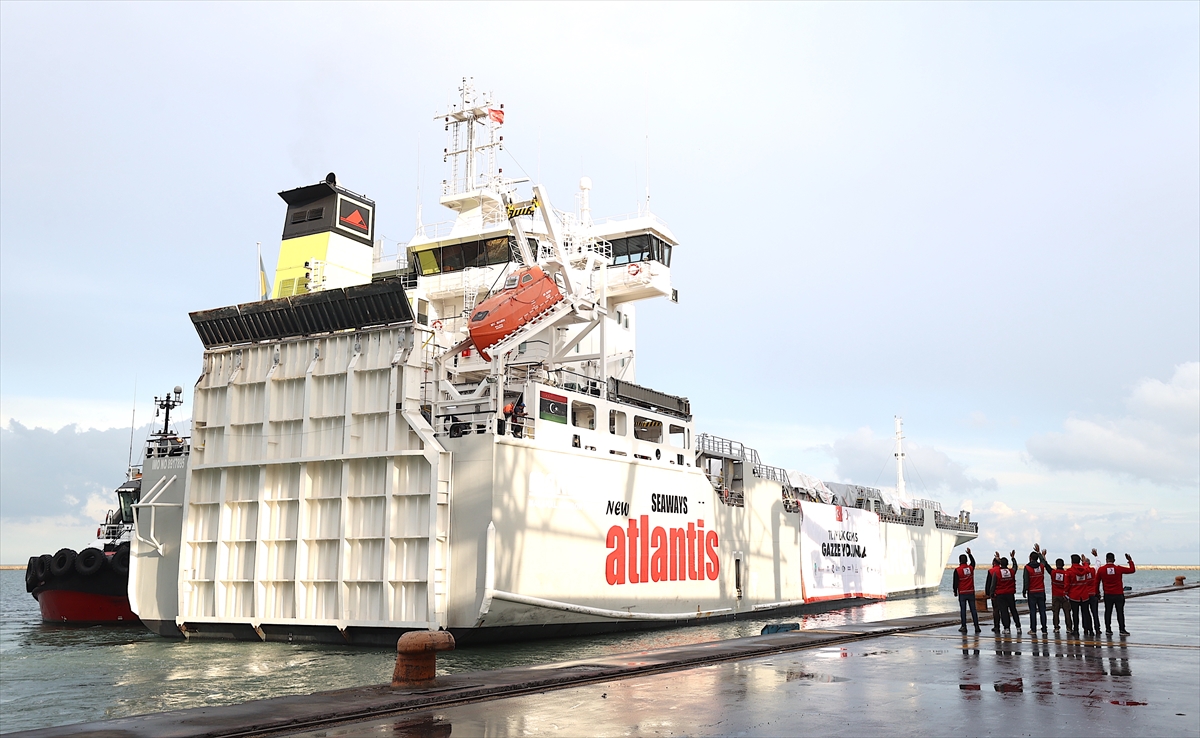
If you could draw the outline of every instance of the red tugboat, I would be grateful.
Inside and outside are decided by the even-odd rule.
[[[128,480],[115,490],[119,506],[107,514],[104,522],[97,530],[98,545],[88,546],[77,552],[69,548],[63,548],[52,554],[29,558],[25,577],[27,591],[38,601],[43,622],[78,625],[110,624],[135,625],[141,622],[131,609],[128,596],[130,541],[134,527],[134,507],[141,500],[141,474],[139,468],[131,466]],[[173,395],[155,399],[156,407],[166,412],[163,429],[154,433],[149,441],[150,445],[182,448],[183,442],[170,429],[169,420],[170,410],[182,403],[182,388],[176,387]]]

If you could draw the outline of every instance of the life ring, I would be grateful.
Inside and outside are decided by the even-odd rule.
[[[628,267],[627,271],[630,276],[637,276],[641,273],[642,269],[640,264],[636,263],[631,263]]]
[[[105,564],[106,558],[102,551],[93,547],[89,547],[80,551],[75,560],[75,569],[78,574],[82,576],[90,576],[101,570]]]
[[[441,330],[443,326],[443,322],[439,319],[432,322],[431,327],[435,330]]]
[[[76,556],[76,552],[69,548],[62,548],[53,557],[50,566],[50,571],[53,576],[60,577],[70,572],[74,567]]]

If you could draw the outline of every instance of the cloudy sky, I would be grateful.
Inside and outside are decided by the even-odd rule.
[[[436,220],[444,132],[433,119],[466,75],[506,105],[504,171],[545,181],[560,208],[570,206],[579,176],[591,176],[596,215],[632,212],[646,196],[680,239],[673,268],[681,303],[642,306],[638,382],[691,397],[700,430],[741,439],[778,464],[834,480],[891,485],[892,417],[902,414],[910,444],[909,491],[971,510],[984,529],[979,549],[1027,547],[1035,538],[1055,552],[1095,546],[1159,563],[1200,563],[1200,6],[1194,3],[684,5],[138,4],[2,3],[0,13],[0,559],[5,563],[87,540],[123,475],[135,385],[139,427],[148,421],[152,395],[196,381],[202,352],[186,313],[255,298],[257,241],[271,270],[285,210],[276,193],[337,172],[341,183],[378,201],[378,225],[390,251],[412,236],[419,187],[427,223]]]

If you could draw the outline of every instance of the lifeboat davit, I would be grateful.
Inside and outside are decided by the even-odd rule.
[[[485,360],[490,361],[487,349],[497,344],[522,327],[534,321],[564,299],[562,292],[553,278],[536,265],[522,268],[508,276],[502,290],[477,306],[470,319],[468,327],[472,342]]]

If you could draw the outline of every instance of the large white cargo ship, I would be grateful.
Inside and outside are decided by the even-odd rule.
[[[194,388],[191,444],[169,456],[147,453],[132,545],[129,602],[142,621],[163,636],[390,644],[405,629],[449,629],[461,641],[529,638],[706,622],[934,591],[953,547],[977,536],[968,514],[946,515],[936,503],[903,498],[903,450],[897,447],[897,493],[825,482],[768,464],[741,443],[696,431],[689,400],[637,384],[637,302],[677,298],[670,267],[681,246],[667,225],[647,209],[629,216],[593,220],[585,177],[571,213],[555,210],[543,186],[506,178],[495,165],[505,111],[464,81],[458,100],[438,121],[449,133],[441,204],[453,213],[453,221],[422,226],[396,257],[385,257],[375,234],[375,202],[338,184],[336,178],[281,193],[288,207],[273,293],[256,302],[191,314],[204,347],[203,372]]]

